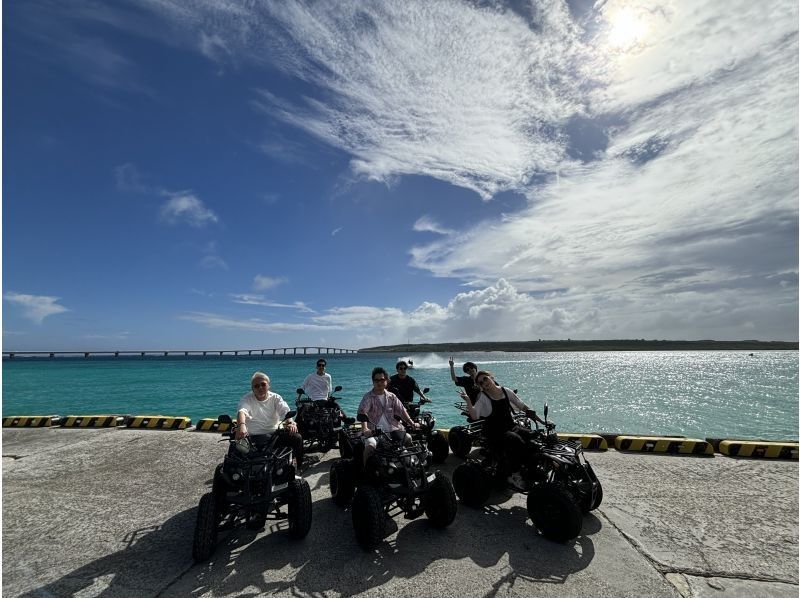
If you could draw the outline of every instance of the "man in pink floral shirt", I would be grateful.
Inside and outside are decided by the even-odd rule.
[[[365,413],[369,419],[369,423],[362,421],[362,431],[365,438],[364,464],[374,452],[378,441],[373,432],[376,427],[390,434],[395,440],[405,440],[406,436],[405,429],[396,416],[410,426],[419,427],[410,417],[402,403],[396,395],[386,389],[390,377],[383,367],[375,367],[372,372],[372,378],[373,386],[372,390],[365,394],[358,408],[358,414]]]

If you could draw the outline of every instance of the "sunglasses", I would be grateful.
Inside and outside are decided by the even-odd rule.
[[[265,388],[269,385],[268,384],[267,382],[260,382],[262,383],[257,383],[252,386],[254,389],[257,388]]]
[[[326,367],[326,364],[317,364],[316,368],[317,367],[318,368],[322,367],[322,368]]]
[[[477,381],[478,385],[482,385],[486,382],[492,380],[488,377],[483,377],[483,378]]]
[[[398,367],[397,370],[400,371],[407,370],[407,367]]]
[[[387,382],[387,379],[385,378],[373,378],[373,382]]]

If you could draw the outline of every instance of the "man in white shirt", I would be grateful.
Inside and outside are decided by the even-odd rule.
[[[303,382],[302,387],[306,394],[313,400],[324,400],[328,398],[332,392],[332,376],[325,371],[327,363],[325,359],[320,358],[316,363],[316,371],[308,375]]]
[[[303,450],[302,438],[298,432],[296,423],[292,419],[282,420],[290,410],[289,406],[279,394],[269,391],[270,381],[269,377],[263,372],[255,372],[251,378],[251,391],[241,398],[238,405],[236,438],[240,439],[246,436],[254,436],[253,440],[264,440],[277,432],[281,426],[286,432],[281,434],[276,441],[275,447],[287,446],[292,448],[296,469],[302,464]]]

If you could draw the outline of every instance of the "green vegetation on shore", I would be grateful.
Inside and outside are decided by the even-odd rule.
[[[798,350],[798,342],[745,340],[741,341],[719,341],[709,340],[687,341],[632,339],[610,340],[568,340],[508,341],[454,343],[405,344],[360,348],[358,352],[431,352],[442,353],[499,351],[508,352],[588,351],[660,351],[683,350],[748,350],[752,351],[771,350]]]

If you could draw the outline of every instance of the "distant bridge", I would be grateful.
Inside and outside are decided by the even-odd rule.
[[[66,351],[2,351],[3,358],[13,359],[16,355],[20,357],[39,356],[45,356],[52,358],[59,356],[82,356],[86,358],[93,356],[111,356],[115,357],[126,356],[197,356],[215,356],[232,355],[230,356],[280,354],[284,355],[331,354],[354,354],[359,351],[352,349],[312,346],[304,346],[300,347],[288,347],[260,349],[220,350],[130,350]]]

